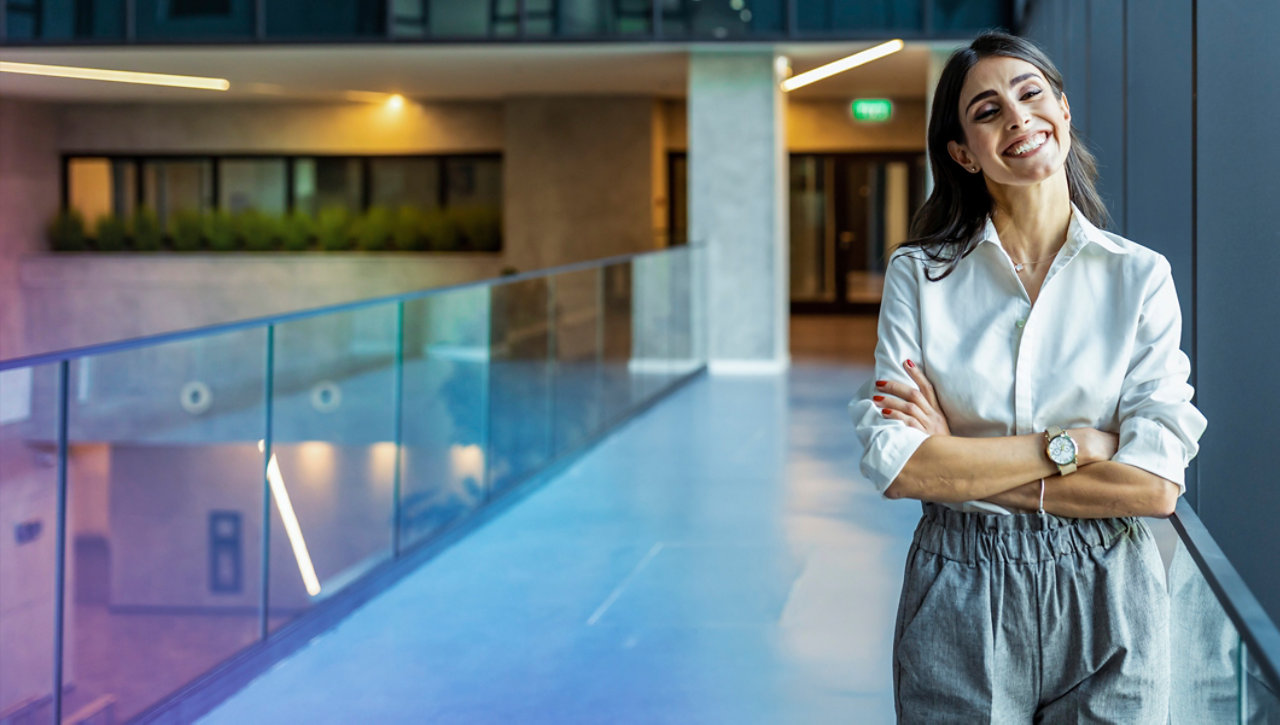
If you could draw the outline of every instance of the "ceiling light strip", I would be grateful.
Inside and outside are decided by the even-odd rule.
[[[226,91],[231,87],[227,79],[179,75],[38,64],[6,61],[0,61],[0,72],[42,76],[151,85],[209,90]]]
[[[782,83],[783,91],[791,91],[856,67],[895,53],[903,49],[905,43],[900,39],[894,39],[881,44],[792,77]]]

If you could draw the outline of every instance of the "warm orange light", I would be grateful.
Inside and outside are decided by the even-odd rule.
[[[394,94],[387,99],[386,104],[388,108],[394,111],[398,111],[403,108],[405,101],[404,97],[399,94]]]

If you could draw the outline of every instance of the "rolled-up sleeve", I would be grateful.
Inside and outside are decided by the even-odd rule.
[[[1178,484],[1185,493],[1185,468],[1198,451],[1198,441],[1206,427],[1206,419],[1191,402],[1195,390],[1188,384],[1190,361],[1180,348],[1181,313],[1168,262],[1161,256],[1157,268],[1151,277],[1138,322],[1131,360],[1124,380],[1118,407],[1120,425],[1118,450],[1111,460],[1132,465]]]
[[[875,379],[895,380],[914,385],[900,365],[907,359],[921,361],[918,286],[914,261],[900,251],[890,260],[886,273],[878,325],[878,340],[875,353]],[[864,450],[860,469],[882,494],[896,478],[908,460],[929,435],[898,420],[886,419],[872,399],[874,382],[870,380],[848,406]]]

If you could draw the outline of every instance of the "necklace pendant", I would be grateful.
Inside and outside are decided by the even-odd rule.
[[[1020,263],[1015,263],[1014,268],[1016,272],[1020,272],[1023,271],[1024,265]]]

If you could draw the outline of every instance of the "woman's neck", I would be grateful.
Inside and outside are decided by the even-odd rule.
[[[1065,173],[1061,172],[1037,184],[1026,186],[1007,186],[987,183],[993,200],[992,220],[1003,247],[1015,262],[1029,263],[1052,258],[1065,242],[1071,218],[1071,204]]]

